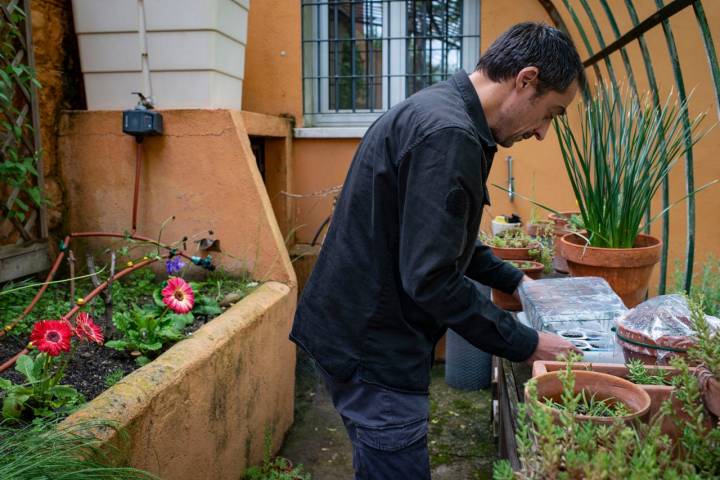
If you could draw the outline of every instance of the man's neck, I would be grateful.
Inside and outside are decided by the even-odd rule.
[[[507,90],[511,87],[505,82],[496,82],[488,78],[482,72],[477,71],[470,73],[469,78],[479,98],[487,123],[491,130],[497,123],[502,106],[502,99],[506,97],[509,92]]]

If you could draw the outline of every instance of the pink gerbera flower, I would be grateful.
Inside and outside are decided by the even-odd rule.
[[[176,313],[183,314],[188,312],[194,307],[194,294],[191,287],[184,279],[177,277],[170,277],[167,286],[162,290],[163,302],[172,310]]]
[[[72,330],[70,326],[67,322],[59,320],[45,320],[34,323],[30,338],[31,342],[39,351],[47,353],[52,356],[57,356],[63,351],[69,351],[71,344]]]
[[[101,328],[95,323],[90,315],[85,312],[80,312],[75,319],[75,334],[81,339],[94,342],[101,345],[103,344],[104,338]]]

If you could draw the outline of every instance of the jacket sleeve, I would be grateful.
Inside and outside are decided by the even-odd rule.
[[[476,240],[474,251],[469,265],[465,273],[470,278],[480,283],[500,290],[506,293],[511,294],[515,291],[523,277],[522,271],[497,257],[493,254],[491,248]]]
[[[438,321],[451,328],[475,346],[487,352],[516,361],[525,360],[534,352],[538,341],[538,332],[519,323],[507,312],[497,307],[475,287],[462,271],[461,258],[468,241],[475,242],[475,238],[468,239],[468,224],[470,212],[480,208],[482,196],[482,178],[479,153],[480,147],[470,135],[459,129],[449,128],[435,133],[426,138],[402,157],[398,170],[399,222],[399,273],[404,291],[417,305]]]

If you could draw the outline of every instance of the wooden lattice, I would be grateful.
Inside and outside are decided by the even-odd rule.
[[[39,115],[36,88],[34,81],[34,58],[31,46],[30,0],[0,0],[0,107],[0,173],[0,245],[17,244],[47,238],[47,228],[44,209],[39,202],[43,185],[42,164],[40,156]]]

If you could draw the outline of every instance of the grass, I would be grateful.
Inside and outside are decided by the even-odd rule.
[[[0,423],[0,477],[4,480],[50,479],[55,480],[71,480],[102,479],[106,480],[155,479],[154,476],[136,469],[110,466],[114,461],[113,455],[120,452],[102,453],[99,449],[99,442],[92,434],[98,429],[114,428],[111,423],[94,421],[63,428],[59,427],[56,420],[33,423],[19,429],[6,423]],[[126,435],[120,432],[119,438],[126,440]]]
[[[600,417],[614,417],[627,415],[631,412],[624,403],[612,397],[605,399],[597,399],[594,394],[590,395],[584,389],[579,395],[578,401],[574,408],[573,414]],[[544,398],[543,401],[547,406],[560,410],[566,410],[567,406],[563,402],[558,402],[550,398]]]

